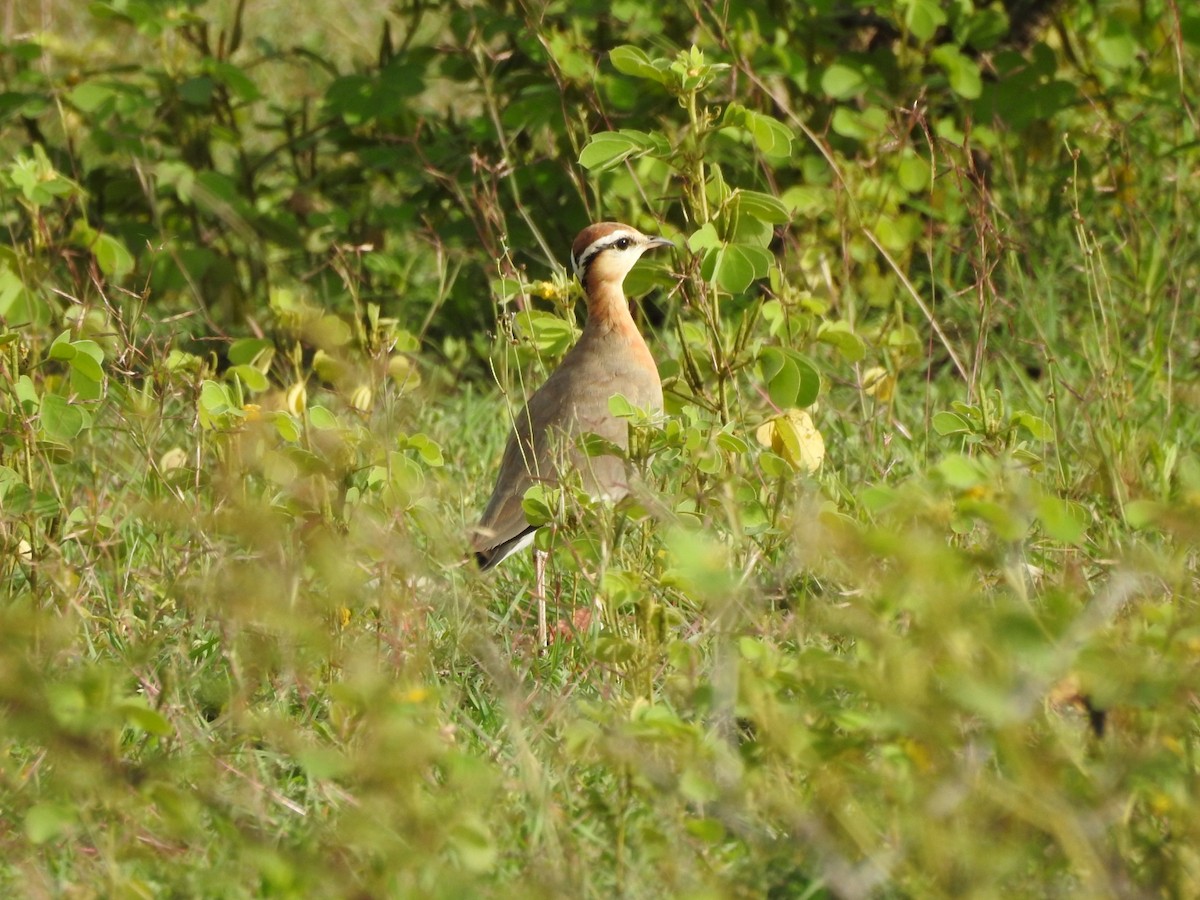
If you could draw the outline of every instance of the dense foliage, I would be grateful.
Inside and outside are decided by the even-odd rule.
[[[268,0],[45,0],[8,7],[0,74],[0,536],[0,886],[5,894],[101,896],[995,896],[1194,896],[1199,892],[1200,666],[1200,233],[1200,11],[1175,0],[919,0],[482,2],[296,5]],[[512,410],[575,340],[580,292],[561,265],[577,229],[613,218],[674,238],[678,251],[629,276],[669,397],[662,421],[615,399],[646,487],[615,510],[569,485],[526,495],[549,553],[556,640],[543,652],[532,642],[529,563],[514,559],[486,578],[466,564],[466,533],[487,494]]]

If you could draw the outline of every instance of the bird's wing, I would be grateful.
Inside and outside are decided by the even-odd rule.
[[[560,367],[530,399],[526,406],[517,414],[502,457],[494,489],[474,536],[473,545],[483,567],[489,567],[507,555],[510,547],[532,530],[525,516],[522,503],[525,492],[536,483],[555,483],[558,477],[555,459],[571,431],[568,401],[570,378],[559,377]]]

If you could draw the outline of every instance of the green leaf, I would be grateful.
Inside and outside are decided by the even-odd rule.
[[[315,405],[308,410],[308,420],[311,425],[318,430],[332,430],[337,429],[341,426],[335,415],[329,410],[323,406]]]
[[[769,223],[761,220],[754,216],[743,213],[735,204],[729,211],[729,223],[726,235],[728,243],[763,249],[768,249],[774,237],[774,227]]]
[[[670,150],[663,137],[630,130],[622,130],[617,132],[601,132],[593,136],[580,155],[579,162],[584,168],[596,171],[605,171],[618,165],[631,156],[652,152],[663,153]]]
[[[17,273],[10,268],[0,268],[0,315],[10,328],[28,324],[48,325],[51,319],[51,312],[48,304],[39,296],[27,288]]]
[[[932,51],[931,57],[946,73],[951,88],[954,92],[967,99],[976,99],[982,94],[982,81],[978,64],[973,60],[963,55],[957,47],[948,44],[939,46]]]
[[[611,50],[609,54],[610,60],[617,71],[627,75],[653,81],[663,85],[669,84],[670,79],[668,72],[669,61],[660,59],[654,61],[640,48],[630,45],[621,45]]]
[[[79,197],[83,195],[83,189],[77,184],[56,171],[41,143],[35,143],[33,147],[33,157],[19,156],[7,169],[8,176],[21,191],[27,201],[37,207],[48,205],[60,197]]]
[[[89,357],[98,364],[103,363],[104,357],[104,351],[95,341],[84,339],[85,340],[74,341],[73,346],[77,352],[77,356],[81,355]]]
[[[922,218],[915,213],[907,212],[883,217],[877,222],[876,235],[885,248],[894,253],[904,253],[920,239],[924,225]]]
[[[609,410],[612,415],[618,418],[634,418],[637,414],[637,409],[624,395],[617,393],[611,396],[608,401]]]
[[[749,215],[764,222],[774,225],[787,223],[790,217],[788,210],[784,203],[774,196],[760,192],[741,189],[734,192],[734,198],[739,214]]]
[[[1014,414],[1012,418],[1013,423],[1025,429],[1038,441],[1054,441],[1056,437],[1053,427],[1044,419],[1030,412],[1022,410]]]
[[[103,379],[103,372],[101,364],[103,359],[103,350],[93,341],[88,340],[71,342],[66,331],[57,337],[47,353],[49,358],[68,362],[73,374],[98,385]]]
[[[743,636],[738,639],[738,647],[741,657],[750,661],[760,661],[766,659],[769,651],[766,646],[760,638],[749,636]]]
[[[178,84],[178,96],[186,103],[198,107],[206,107],[211,103],[213,94],[216,86],[214,80],[206,75],[190,77]]]
[[[135,261],[133,256],[121,241],[111,235],[100,232],[90,226],[84,220],[80,219],[74,223],[71,231],[70,240],[74,243],[85,248],[93,254],[100,269],[106,276],[116,279],[122,278],[134,269]]]
[[[1108,16],[1104,24],[1103,33],[1096,43],[1096,49],[1099,56],[1107,65],[1116,68],[1126,68],[1133,64],[1137,57],[1138,46],[1127,24],[1113,16]]]
[[[945,411],[934,414],[931,425],[939,435],[946,435],[962,433],[970,433],[975,430],[966,419],[956,413]]]
[[[780,478],[789,477],[794,470],[790,462],[773,452],[764,450],[759,456],[759,464],[765,475],[771,478]]]
[[[820,393],[821,379],[818,370],[809,360],[794,351],[789,351],[792,355],[792,360],[799,370],[801,378],[800,387],[794,402],[796,408],[803,409],[815,403]]]
[[[931,187],[933,174],[931,163],[914,155],[903,158],[897,168],[897,176],[901,186],[908,194],[924,193]]]
[[[1038,516],[1047,535],[1056,540],[1070,544],[1078,544],[1083,537],[1088,519],[1086,509],[1078,504],[1055,497],[1045,496],[1038,502]]]
[[[235,365],[247,365],[255,363],[261,354],[274,349],[274,345],[272,341],[262,338],[244,338],[236,341],[231,345],[228,354],[229,361]]]
[[[99,112],[101,108],[112,102],[115,92],[111,86],[92,82],[83,82],[72,89],[65,95],[68,102],[82,112],[92,114]]]
[[[887,126],[887,112],[879,106],[869,106],[862,110],[856,110],[840,106],[835,111],[830,124],[832,129],[838,134],[856,140],[867,140],[883,133]]]
[[[702,275],[723,290],[733,294],[743,294],[754,281],[767,275],[774,257],[767,249],[747,244],[730,244],[709,251],[702,267]]]
[[[152,735],[161,736],[171,735],[175,730],[168,720],[159,713],[146,706],[144,702],[139,700],[123,703],[118,708],[129,725]]]
[[[444,463],[444,457],[441,449],[437,442],[422,433],[417,433],[407,438],[405,442],[406,446],[417,451],[423,462],[430,467],[441,467]]]
[[[948,485],[959,490],[966,490],[986,480],[986,473],[977,461],[960,454],[951,454],[938,463],[935,470]]]
[[[788,126],[773,117],[750,110],[737,103],[729,103],[724,110],[720,128],[739,128],[750,132],[760,152],[765,155],[777,158],[785,158],[791,155],[791,147],[794,135]]]
[[[17,380],[14,386],[14,392],[23,412],[29,413],[38,410],[41,400],[37,388],[28,374],[22,374]]]
[[[398,451],[390,451],[388,455],[389,467],[389,487],[396,492],[407,503],[413,494],[422,489],[425,479],[425,472],[417,462],[406,454]]]
[[[894,505],[897,499],[898,493],[894,488],[881,485],[872,485],[862,489],[857,497],[862,507],[870,512],[877,513]]]
[[[571,323],[552,313],[539,310],[525,310],[515,315],[514,324],[519,334],[529,340],[538,351],[554,356],[560,356],[570,348],[578,337],[579,332]]]
[[[934,37],[938,28],[947,23],[947,16],[939,0],[905,0],[904,24],[911,34],[924,44]]]
[[[353,330],[350,324],[340,317],[333,314],[321,315],[315,322],[308,323],[305,329],[305,337],[318,347],[331,349],[347,345],[353,338]]]
[[[375,88],[372,79],[360,74],[350,74],[332,80],[326,89],[324,97],[327,112],[351,125],[358,125],[375,117],[377,104]]]
[[[748,452],[749,446],[744,439],[736,435],[723,431],[717,433],[716,438],[716,443],[720,448],[736,455],[742,455]]]
[[[750,119],[751,131],[759,149],[764,155],[776,158],[786,158],[790,156],[794,137],[790,129],[783,123],[771,117],[753,112]]]
[[[40,410],[40,420],[43,432],[51,439],[67,443],[75,439],[83,429],[87,420],[84,410],[78,406],[70,404],[65,398],[55,394],[45,394],[42,399]]]
[[[77,352],[69,362],[73,373],[99,385],[103,380],[103,370],[101,364],[91,355],[85,352]]]
[[[245,102],[250,102],[261,99],[262,95],[254,81],[249,77],[243,69],[229,62],[210,61],[208,67],[210,72],[221,82],[225,85],[238,100]]]
[[[9,516],[22,516],[31,510],[34,504],[35,495],[28,486],[20,482],[11,482],[4,485],[0,493],[5,513]]]
[[[278,412],[271,416],[271,420],[275,426],[277,432],[281,439],[289,443],[294,443],[298,441],[301,435],[300,428],[294,416],[284,412]]]
[[[834,346],[847,361],[852,363],[860,361],[866,354],[866,344],[853,330],[848,322],[841,321],[823,322],[818,329],[817,340]]]
[[[488,825],[477,812],[470,812],[454,823],[449,832],[449,845],[458,862],[466,871],[474,873],[486,873],[494,868],[499,857],[499,849]]]
[[[522,499],[522,508],[530,525],[540,526],[549,522],[554,518],[553,507],[558,506],[557,491],[536,483],[526,491]]]
[[[726,835],[726,829],[719,819],[711,818],[699,818],[686,821],[685,827],[689,834],[707,844],[716,845],[723,841]]]
[[[1002,540],[1013,541],[1022,539],[1028,532],[1030,524],[1026,517],[1015,511],[1010,505],[978,498],[968,494],[957,500],[956,507],[959,513],[987,524]]]
[[[48,358],[58,360],[71,360],[76,354],[76,350],[70,340],[70,332],[64,331],[57,336],[47,351]]]
[[[1006,11],[996,3],[991,6],[978,8],[959,26],[956,26],[956,37],[959,43],[981,51],[992,49],[1007,35],[1010,29],[1010,21]]]
[[[718,248],[723,244],[714,223],[710,222],[697,229],[687,240],[687,245],[690,250],[697,253],[703,250],[708,250]]]
[[[211,380],[207,380],[202,383],[199,401],[201,408],[211,415],[221,415],[233,409],[235,405],[226,386]]]
[[[1151,500],[1133,500],[1124,505],[1124,517],[1129,526],[1136,530],[1142,530],[1156,526],[1168,508],[1164,504]]]
[[[25,815],[24,824],[25,833],[30,842],[35,845],[43,844],[61,836],[71,830],[77,821],[77,815],[74,809],[66,804],[54,803],[38,803],[31,807]]]
[[[829,97],[836,100],[848,99],[861,93],[866,89],[868,83],[864,73],[861,68],[843,63],[834,63],[826,69],[821,78],[821,89]]]
[[[248,390],[254,393],[261,393],[269,387],[268,379],[260,370],[250,365],[236,365],[230,368],[229,373],[237,377]]]
[[[820,387],[820,375],[810,362],[798,353],[790,349],[770,346],[762,349],[759,354],[760,369],[772,403],[781,409],[802,408],[809,406],[817,399]]]

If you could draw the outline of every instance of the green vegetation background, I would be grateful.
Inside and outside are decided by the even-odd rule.
[[[1199,763],[1200,308],[1200,9],[1179,0],[819,0],[287,3],[270,0],[11,0],[3,5],[0,90],[0,666],[0,891],[7,896],[1193,897],[1200,893]],[[628,280],[668,390],[668,416],[652,423],[619,401],[647,487],[616,511],[567,486],[527,497],[529,515],[549,519],[552,645],[536,651],[526,559],[483,578],[466,562],[466,534],[486,496],[513,410],[578,333],[578,292],[561,266],[577,229],[608,217],[673,237],[679,247]]]

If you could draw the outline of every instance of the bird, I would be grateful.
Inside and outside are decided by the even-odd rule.
[[[610,412],[609,398],[620,393],[633,405],[652,414],[662,413],[663,397],[660,376],[652,354],[634,322],[622,285],[626,276],[645,251],[675,245],[664,237],[646,235],[631,226],[617,222],[599,222],[582,229],[572,246],[571,263],[586,298],[587,318],[579,340],[516,416],[502,456],[493,492],[473,533],[472,548],[480,570],[487,571],[532,543],[537,527],[527,520],[522,503],[525,492],[535,484],[553,487],[571,470],[580,472],[584,488],[594,497],[617,501],[630,491],[626,461],[615,455],[590,456],[575,443],[582,434],[592,433],[624,450],[628,442],[628,423]],[[544,556],[534,556],[540,643],[545,644]]]

